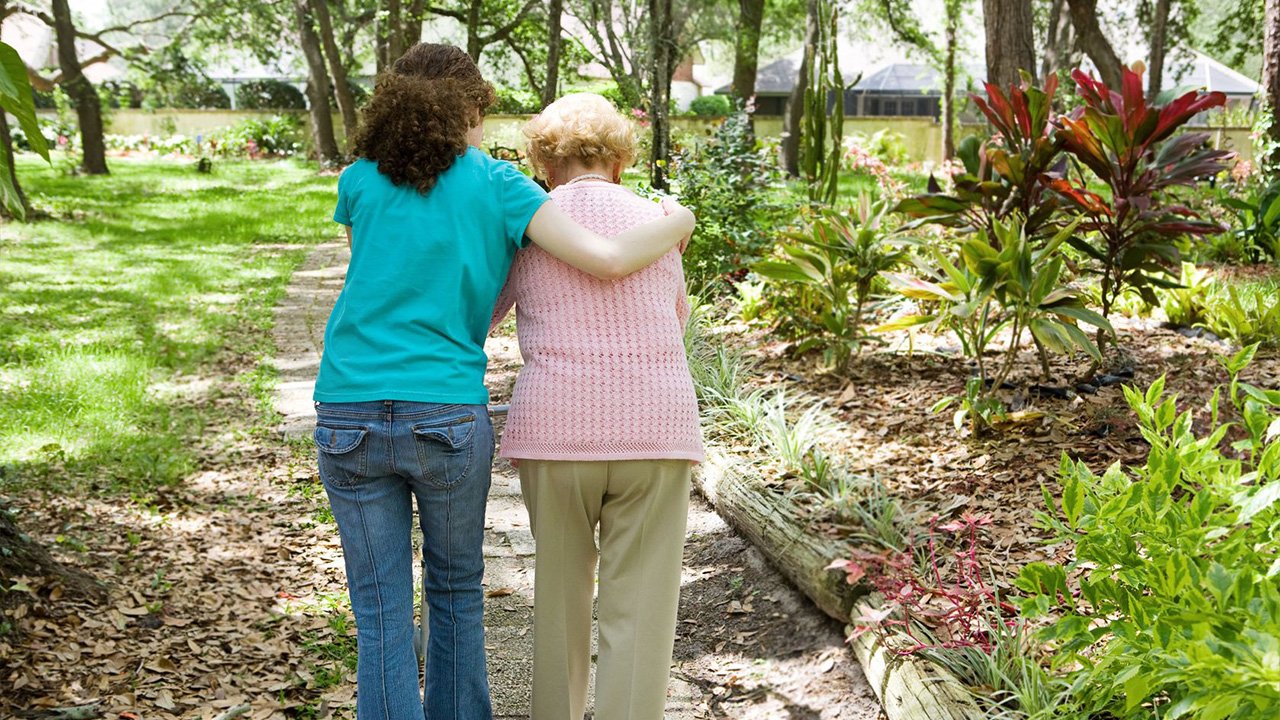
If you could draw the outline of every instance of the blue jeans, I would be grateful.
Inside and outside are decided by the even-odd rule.
[[[364,720],[490,720],[491,712],[484,643],[482,578],[484,569],[482,547],[494,441],[486,406],[393,401],[317,404],[318,423],[315,432],[320,474],[341,536],[352,607],[357,623],[358,667],[357,717]],[[417,497],[424,552],[424,573],[430,620],[424,703],[420,695],[418,667],[413,646],[414,622],[411,534],[413,497]]]

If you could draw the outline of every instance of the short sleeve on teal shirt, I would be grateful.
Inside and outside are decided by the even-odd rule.
[[[472,148],[439,177],[435,186],[425,196],[412,187],[398,186],[378,171],[376,162],[361,159],[346,169],[339,178],[334,220],[352,228],[352,256],[343,289],[329,318],[314,399],[324,402],[354,402],[396,400],[447,403],[482,404],[489,400],[484,378],[487,361],[483,346],[493,308],[530,220],[547,198],[546,192],[512,165]]]
[[[525,232],[532,217],[547,199],[547,194],[540,186],[509,163],[503,163],[504,167],[501,172],[504,182],[504,217],[506,225],[507,237],[518,247],[524,247],[527,243]]]
[[[333,216],[333,220],[338,223],[347,226],[351,226],[351,220],[347,205],[348,199],[347,184],[344,180],[346,176],[345,172],[339,176],[338,185],[338,197],[337,202]]]

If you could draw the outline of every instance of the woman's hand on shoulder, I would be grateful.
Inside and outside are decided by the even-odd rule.
[[[673,196],[663,197],[661,202],[661,206],[667,215],[679,216],[687,222],[688,228],[688,232],[683,236],[678,244],[678,247],[681,254],[685,252],[691,239],[691,235],[696,223],[696,219],[692,211],[678,202]]]

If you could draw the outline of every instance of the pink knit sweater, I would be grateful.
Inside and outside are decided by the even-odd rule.
[[[683,346],[683,329],[689,314],[680,253],[674,250],[641,271],[616,281],[601,280],[580,271],[533,245],[519,251],[495,308],[492,324],[496,325],[515,304],[518,340],[525,365],[518,376],[501,442],[500,457],[522,459],[592,461],[656,459],[704,460],[697,404]],[[664,214],[660,207],[617,185],[600,181],[584,181],[554,189],[550,198],[574,220],[608,238]]]

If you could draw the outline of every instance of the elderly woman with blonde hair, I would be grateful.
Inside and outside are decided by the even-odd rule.
[[[576,269],[535,246],[519,251],[494,313],[494,325],[515,305],[519,344],[526,364],[517,379],[499,454],[517,464],[536,545],[533,694],[531,720],[582,720],[591,658],[591,619],[597,560],[599,564],[598,612],[599,640],[594,717],[598,720],[662,720],[675,632],[692,464],[704,460],[696,400],[684,352],[683,331],[689,312],[680,254],[675,248],[646,268],[621,280],[600,280]],[[553,103],[524,127],[531,166],[551,186],[550,199],[571,218],[607,238],[662,216],[663,209],[620,185],[622,170],[636,158],[633,125],[599,94],[576,94]]]

